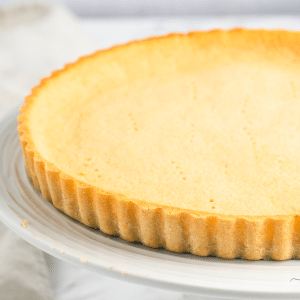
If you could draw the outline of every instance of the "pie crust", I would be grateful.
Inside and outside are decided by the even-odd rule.
[[[163,247],[174,252],[188,252],[201,256],[216,256],[227,259],[240,258],[252,260],[266,259],[283,260],[300,257],[300,171],[300,36],[299,32],[233,29],[170,35],[133,42],[95,53],[52,73],[50,77],[42,80],[27,97],[18,120],[18,130],[27,171],[35,186],[58,209],[87,226],[98,228],[106,234],[119,236],[128,241],[139,241],[150,247]]]

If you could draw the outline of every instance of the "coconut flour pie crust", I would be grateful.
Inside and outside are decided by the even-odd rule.
[[[18,129],[27,171],[35,186],[59,210],[88,226],[98,228],[105,233],[119,236],[128,241],[139,241],[150,247],[163,247],[174,252],[188,252],[202,256],[214,255],[226,259],[241,258],[252,260],[267,259],[283,260],[300,257],[300,153],[300,32],[233,29],[170,35],[132,42],[84,57],[42,80],[27,98],[18,119]]]

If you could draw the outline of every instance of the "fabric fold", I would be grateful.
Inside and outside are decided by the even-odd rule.
[[[42,78],[50,75],[53,70],[63,67],[65,63],[76,60],[80,56],[91,52],[95,49],[92,44],[86,37],[75,17],[64,7],[42,3],[35,2],[25,4],[23,3],[0,9],[0,119],[6,115],[12,108],[23,104],[25,96],[30,93],[31,88],[39,83]],[[0,300],[14,299],[33,300],[52,300],[53,296],[49,283],[47,268],[43,252],[23,240],[0,222]]]

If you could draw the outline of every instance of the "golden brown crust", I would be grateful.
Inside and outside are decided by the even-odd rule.
[[[25,162],[28,174],[37,189],[41,190],[44,197],[53,203],[53,205],[71,217],[90,227],[99,228],[105,233],[119,236],[128,241],[139,241],[148,246],[156,248],[161,247],[177,252],[188,252],[202,256],[214,255],[223,258],[231,259],[239,257],[250,260],[267,259],[283,260],[300,257],[299,249],[300,219],[298,215],[278,216],[232,216],[188,210],[160,205],[134,199],[129,199],[122,195],[104,191],[79,180],[61,171],[54,165],[43,158],[37,150],[31,136],[27,123],[32,102],[48,82],[58,77],[76,64],[80,64],[93,56],[81,58],[77,63],[68,65],[62,70],[54,72],[49,78],[43,79],[39,85],[33,89],[31,95],[26,97],[25,104],[21,109],[21,113],[18,119],[19,125],[18,129]],[[238,29],[231,32],[237,35],[246,35],[250,46],[257,45],[257,40],[263,40],[276,52],[279,40],[295,53],[299,53],[300,46],[295,43],[294,35],[300,35],[292,32],[274,31],[272,39],[267,31],[246,31]],[[209,43],[222,40],[224,31],[219,30],[206,33],[191,33],[187,36],[195,36],[199,35]],[[162,39],[175,39],[185,35],[170,35]],[[103,51],[113,51],[117,50],[125,45]],[[154,38],[145,41],[150,43],[159,38]],[[280,37],[274,40],[274,35],[278,35]]]

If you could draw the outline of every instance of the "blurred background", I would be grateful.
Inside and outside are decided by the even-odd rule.
[[[280,0],[227,0],[225,1],[219,0],[135,0],[56,0],[47,2],[51,3],[61,3],[66,6],[78,16],[83,17],[105,17],[128,16],[140,17],[143,16],[160,16],[213,15],[236,14],[300,14],[300,2],[297,0],[288,0],[284,1]],[[23,2],[14,0],[0,0],[0,7],[9,4]]]

